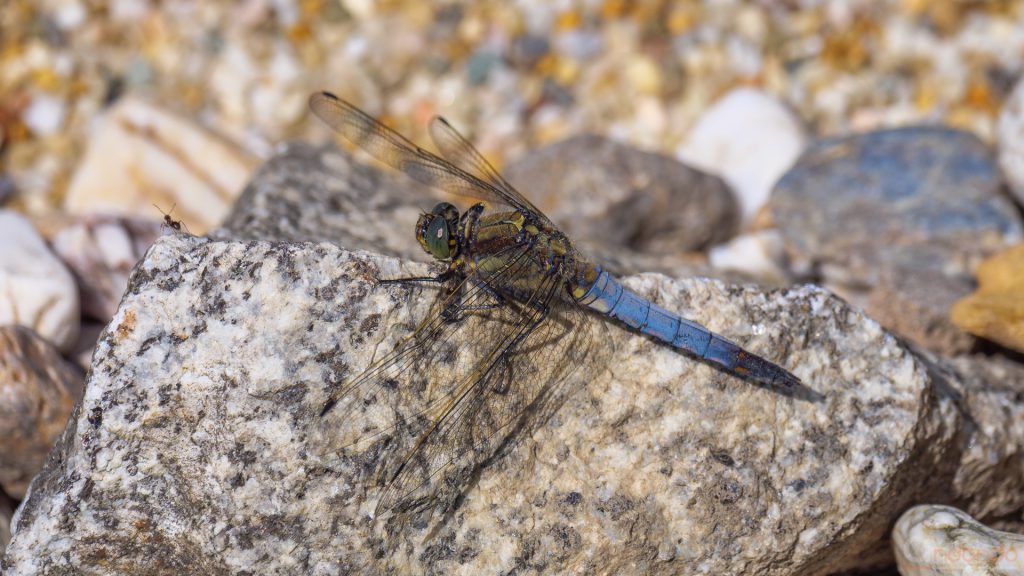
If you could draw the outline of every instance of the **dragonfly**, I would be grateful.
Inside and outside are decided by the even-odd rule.
[[[348,102],[326,91],[311,95],[309,109],[336,132],[383,163],[424,184],[475,201],[463,213],[446,201],[419,216],[414,233],[422,249],[445,266],[437,275],[378,280],[380,285],[435,285],[438,289],[434,304],[412,332],[358,375],[333,387],[319,414],[326,452],[359,465],[381,490],[374,513],[416,511],[435,504],[449,510],[472,476],[533,413],[542,413],[557,390],[580,372],[593,353],[594,339],[584,325],[593,314],[610,318],[665,345],[737,377],[769,387],[791,388],[802,384],[799,378],[780,366],[626,288],[618,279],[576,249],[570,239],[540,210],[500,175],[484,157],[442,117],[435,117],[428,128],[441,157],[424,150]]]

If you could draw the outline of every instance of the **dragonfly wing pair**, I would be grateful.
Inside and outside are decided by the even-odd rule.
[[[540,278],[529,304],[496,301],[487,282],[503,282],[503,277],[529,273],[529,257],[522,251],[508,253],[504,267],[488,277],[466,279],[451,294],[442,292],[423,321],[402,342],[350,382],[335,390],[322,412],[321,446],[334,458],[362,460],[373,480],[382,488],[376,511],[419,509],[437,500],[444,504],[452,502],[468,478],[551,392],[586,360],[591,341],[581,309],[568,305],[558,295],[562,284],[553,277]]]
[[[445,284],[428,313],[412,333],[356,377],[332,392],[320,415],[321,445],[330,458],[361,462],[364,470],[382,488],[376,511],[412,511],[435,503],[450,504],[482,462],[491,457],[522,421],[536,412],[586,359],[591,347],[584,311],[564,299],[565,281],[536,261],[527,243],[490,255],[491,265],[476,269],[474,273]],[[484,158],[442,118],[431,124],[432,137],[448,161],[419,148],[353,106],[329,94],[319,92],[310,99],[311,110],[335,130],[382,161],[425,184],[487,202],[527,212],[549,221],[528,201],[511,187]],[[515,299],[501,298],[503,287],[515,284],[522,293]]]
[[[547,217],[507,182],[482,156],[475,148],[441,117],[435,117],[430,126],[431,137],[446,159],[441,158],[421,148],[349,103],[327,92],[322,92],[311,95],[309,105],[314,114],[351,142],[386,164],[429,186],[466,197],[533,213],[547,221]]]

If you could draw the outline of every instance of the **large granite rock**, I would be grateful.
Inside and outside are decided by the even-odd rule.
[[[374,279],[427,273],[437,268],[359,250],[379,241],[388,253],[424,257],[410,234],[412,220],[387,229],[384,213],[417,215],[404,183],[353,162],[343,153],[305,148],[309,164],[340,163],[339,181],[330,183],[330,171],[306,170],[293,149],[266,167],[215,241],[174,234],[158,240],[135,270],[120,308],[98,343],[84,400],[14,519],[14,536],[1,565],[6,574],[102,573],[106,574],[567,573],[821,574],[893,562],[887,532],[906,507],[919,502],[952,502],[980,514],[1012,511],[1022,474],[1012,466],[1016,440],[1000,434],[1020,411],[1019,390],[999,378],[1002,368],[977,359],[962,367],[913,353],[856,309],[810,285],[781,292],[646,274],[624,279],[631,288],[793,369],[810,388],[786,395],[738,381],[598,317],[581,328],[597,343],[586,364],[552,394],[548,409],[510,433],[472,478],[438,493],[457,495],[448,514],[372,515],[380,494],[372,478],[381,462],[395,456],[379,443],[340,461],[323,452],[330,433],[316,417],[331,389],[352,378],[416,327],[436,293],[429,287],[380,287]],[[328,238],[347,247],[295,240]],[[329,184],[340,198],[310,187]],[[365,424],[356,411],[348,431]],[[411,407],[397,404],[393,410],[406,418]]]
[[[617,573],[822,574],[856,565],[881,550],[888,527],[909,503],[950,491],[959,452],[970,438],[940,371],[930,369],[867,318],[817,287],[771,292],[647,274],[626,280],[633,289],[791,367],[817,394],[788,396],[746,384],[598,318],[588,324],[600,346],[550,417],[523,431],[464,488],[464,498],[449,516],[399,525],[392,517],[370,518],[378,494],[365,476],[381,453],[326,466],[313,442],[318,412],[332,386],[361,370],[411,329],[429,306],[431,288],[375,288],[374,278],[428,272],[424,266],[324,244],[212,241],[182,236],[160,238],[134,273],[121,307],[99,342],[83,403],[14,520],[14,535],[2,564],[6,574],[56,574],[70,571],[115,574],[205,573],[322,574],[350,571],[416,573],[605,570]]]

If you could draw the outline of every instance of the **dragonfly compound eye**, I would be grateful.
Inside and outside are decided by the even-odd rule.
[[[446,260],[452,257],[456,247],[456,230],[459,220],[458,210],[452,205],[447,203],[439,203],[431,213],[421,215],[417,224],[416,234],[419,242],[426,252],[440,260]]]

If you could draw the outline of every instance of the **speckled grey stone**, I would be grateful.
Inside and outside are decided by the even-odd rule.
[[[951,499],[933,500],[932,503],[953,503],[964,508],[969,514],[982,519],[1009,519],[1017,517],[1018,529],[1024,528],[1024,444],[1024,364],[1003,357],[978,355],[961,357],[941,361],[943,368],[954,372],[948,379],[960,404],[971,418],[969,441],[961,454],[952,495],[975,494],[970,501]]]
[[[821,398],[787,396],[738,381],[627,330],[596,318],[586,326],[603,343],[549,416],[518,434],[478,473],[450,515],[399,523],[392,517],[370,518],[378,494],[365,478],[380,453],[328,465],[316,455],[314,422],[331,386],[353,376],[412,329],[428,308],[432,288],[377,287],[373,278],[426,273],[427,267],[325,244],[214,241],[177,235],[160,238],[134,273],[120,308],[98,343],[83,403],[15,518],[14,535],[2,564],[7,575],[85,573],[122,574],[560,573],[675,574],[823,574],[888,559],[887,533],[893,522],[912,503],[951,492],[960,453],[974,435],[948,381],[956,373],[923,362],[861,313],[817,287],[772,291],[649,274],[624,279],[631,288],[793,369]],[[980,496],[965,492],[956,498],[970,503]]]
[[[611,140],[593,135],[585,135],[568,139],[539,149],[510,164],[504,172],[508,180],[524,193],[571,237],[599,246],[624,247],[639,253],[675,255],[690,251],[699,251],[731,238],[737,230],[740,218],[738,202],[726,184],[719,178],[688,166],[670,157],[634,149]]]
[[[777,184],[769,203],[776,223],[799,267],[818,272],[825,283],[867,307],[869,313],[889,328],[920,345],[945,354],[965,353],[975,340],[955,327],[948,317],[949,306],[971,291],[971,273],[980,259],[1022,238],[1021,216],[1002,190],[1000,175],[990,151],[973,134],[939,127],[910,127],[822,141],[812,146]]]

